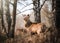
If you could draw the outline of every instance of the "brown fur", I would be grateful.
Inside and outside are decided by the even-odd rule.
[[[31,31],[29,32],[40,34],[41,31],[42,33],[43,25],[42,23],[37,23],[39,24],[33,24],[27,28],[27,31]]]
[[[25,27],[26,27],[28,32],[33,33],[41,34],[40,33],[40,32],[44,32],[45,31],[45,27],[44,29],[45,25],[42,23],[32,23],[29,18],[31,16],[27,15],[24,19],[26,22]]]

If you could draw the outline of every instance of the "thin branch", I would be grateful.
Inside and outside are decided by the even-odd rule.
[[[22,12],[17,9],[17,10],[20,14]]]
[[[18,3],[23,5],[25,6],[27,5],[22,4],[24,3],[19,2]]]
[[[41,10],[43,6],[47,0],[45,0],[41,6],[40,10]]]
[[[25,6],[20,10],[22,10],[32,4],[34,3],[31,3]]]
[[[18,14],[25,12],[29,10],[33,10],[33,8],[29,9],[28,9],[21,12],[17,13]]]
[[[25,12],[29,10],[34,10],[39,13],[39,12],[35,10],[37,9],[32,8],[30,9],[28,9],[21,12],[19,11],[20,12],[16,14],[19,14]]]
[[[11,5],[15,5],[13,3],[9,2]]]
[[[24,4],[20,2],[17,3],[19,3],[23,5],[24,5],[24,6],[21,10],[34,3],[31,3],[25,6]],[[15,5],[13,3],[9,2],[11,5]]]

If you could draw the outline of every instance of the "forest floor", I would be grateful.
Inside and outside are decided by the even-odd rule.
[[[51,37],[49,30],[46,34],[42,33],[39,34],[41,35],[35,34],[31,35],[31,34],[23,32],[19,33],[21,34],[17,36],[16,35],[14,39],[11,38],[6,40],[5,43],[54,43],[60,43],[60,38],[58,38],[57,42],[56,41],[55,39],[55,42],[54,41],[54,39],[52,39],[53,38],[55,38],[55,36],[52,36],[52,37],[51,39]]]
[[[53,31],[51,36],[51,32],[49,31],[45,33],[40,33],[39,35],[37,34],[32,34],[27,32],[23,32],[21,31],[19,35],[18,35],[13,38],[9,38],[4,41],[0,41],[0,43],[60,43],[60,33],[57,40],[57,41],[53,39],[57,39],[55,38],[56,34],[54,36],[54,31]],[[0,37],[0,39],[1,39],[1,38]]]

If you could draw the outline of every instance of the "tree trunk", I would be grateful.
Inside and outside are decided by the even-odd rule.
[[[60,39],[59,41],[60,37],[60,0],[56,0],[56,27],[58,31],[58,36],[57,37],[58,39],[57,40],[58,42],[56,43],[60,43]]]
[[[52,0],[52,16],[53,14],[51,21],[52,27],[51,25],[52,28],[50,29],[54,30],[50,33],[53,35],[54,32],[54,36],[51,37],[53,38],[51,39],[53,43],[57,43],[57,37],[58,33],[57,35],[58,32],[56,26],[56,0]]]
[[[6,3],[5,4],[7,9],[6,10],[6,18],[8,26],[8,35],[7,33],[8,37],[10,37],[11,29],[11,19],[9,7],[9,0],[5,0]]]
[[[2,30],[4,30],[6,33],[6,28],[4,22],[3,11],[3,0],[1,0],[1,18]]]
[[[33,7],[35,18],[36,23],[40,23],[41,22],[40,11],[40,0],[33,0],[33,3],[34,7]]]
[[[17,0],[14,0],[13,12],[13,22],[12,26],[13,38],[14,36],[15,29],[16,19],[16,14],[17,4]]]

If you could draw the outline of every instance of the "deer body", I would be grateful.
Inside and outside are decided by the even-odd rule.
[[[42,33],[43,25],[44,24],[39,23],[37,24],[31,24],[31,26],[27,28],[27,31],[34,33],[40,34],[41,31]]]
[[[29,20],[30,16],[28,14],[24,19],[26,22],[25,26],[27,29],[27,31],[31,33],[31,32],[34,33],[41,34],[39,33],[43,31],[42,30],[46,29],[44,27],[46,26],[42,23],[32,23],[30,19]]]

